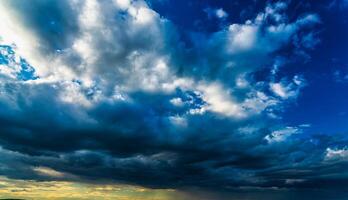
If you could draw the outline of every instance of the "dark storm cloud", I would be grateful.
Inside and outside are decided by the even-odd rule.
[[[285,126],[278,115],[289,100],[296,99],[304,82],[299,76],[285,77],[278,83],[269,75],[271,70],[264,66],[273,64],[280,51],[297,45],[293,40],[302,41],[320,21],[316,14],[309,14],[294,20],[289,20],[283,11],[287,9],[287,3],[270,4],[257,17],[242,24],[233,24],[211,35],[197,34],[192,49],[186,49],[177,32],[175,26],[152,10],[142,1],[45,1],[22,2],[18,1],[6,1],[0,8],[15,22],[24,39],[37,38],[34,43],[22,43],[14,38],[19,44],[12,47],[17,50],[34,50],[24,56],[30,64],[48,63],[49,67],[34,66],[38,79],[18,80],[12,76],[20,64],[13,62],[6,65],[12,70],[2,72],[6,78],[0,78],[0,146],[0,174],[12,178],[42,180],[69,180],[128,183],[157,188],[171,188],[184,189],[194,187],[218,190],[227,193],[233,189],[243,193],[243,188],[264,189],[269,188],[289,190],[302,188],[315,189],[321,188],[340,189],[347,185],[348,176],[347,171],[348,151],[345,146],[347,139],[343,136],[312,135],[305,137],[301,126]],[[12,40],[13,27],[3,22],[4,41]],[[303,35],[298,33],[309,29],[309,33]],[[43,170],[39,167],[44,167],[55,171]]]

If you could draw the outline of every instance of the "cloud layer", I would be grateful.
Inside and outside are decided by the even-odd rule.
[[[318,15],[310,13],[293,20],[286,16],[287,3],[269,4],[253,18],[242,23],[229,24],[217,32],[206,34],[198,33],[190,39],[191,46],[182,40],[175,24],[159,15],[143,1],[118,0],[54,1],[33,1],[5,0],[0,3],[1,22],[0,95],[0,174],[17,179],[54,180],[93,180],[132,184],[156,188],[181,188],[194,187],[232,189],[245,187],[260,188],[296,188],[341,187],[348,184],[347,173],[341,173],[347,165],[347,136],[307,135],[303,133],[308,125],[288,126],[282,123],[281,115],[286,106],[294,102],[306,85],[306,79],[299,74],[284,76],[278,74],[280,58],[286,59],[282,52],[288,47],[303,51],[309,49],[297,44],[313,33],[320,20]],[[226,18],[229,14],[219,9],[208,11],[220,18]]]

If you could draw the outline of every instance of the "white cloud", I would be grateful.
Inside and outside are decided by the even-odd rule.
[[[241,106],[251,115],[258,114],[267,109],[268,108],[276,107],[280,102],[280,101],[268,96],[264,93],[260,91],[253,91],[248,94],[248,98],[245,99]]]
[[[243,112],[242,108],[238,103],[234,101],[231,95],[228,90],[224,88],[218,83],[214,83],[210,84],[202,84],[198,85],[197,89],[202,93],[202,99],[208,104],[205,106],[205,110],[208,110],[226,116],[235,117],[239,118],[240,117],[245,117],[245,113]]]
[[[270,134],[266,136],[265,137],[266,141],[270,143],[278,142],[282,142],[286,140],[289,137],[294,134],[300,133],[302,131],[299,128],[295,127],[285,127],[285,128],[274,131]]]
[[[146,24],[152,22],[154,17],[156,16],[156,13],[152,10],[151,9],[142,7],[143,8],[141,8],[137,10],[137,14],[134,16],[137,22],[142,24]]]
[[[228,14],[221,8],[220,8],[216,10],[216,16],[219,18],[224,18],[228,17]]]
[[[127,9],[129,8],[131,4],[131,0],[114,0],[115,4],[122,9]]]
[[[209,18],[214,17],[221,19],[224,19],[228,17],[228,13],[222,8],[207,8],[203,10],[207,13],[207,14]]]
[[[200,110],[211,111],[228,116],[246,116],[243,106],[250,110],[261,111],[270,105],[274,104],[273,100],[265,100],[255,96],[244,99],[244,104],[236,102],[231,91],[222,84],[208,83],[200,83],[190,77],[179,77],[174,73],[176,66],[172,66],[171,59],[171,51],[166,47],[169,34],[175,34],[175,30],[168,27],[168,21],[162,18],[142,1],[114,0],[112,4],[107,4],[94,0],[82,1],[70,1],[68,5],[76,12],[76,25],[79,31],[69,36],[72,40],[60,53],[42,52],[41,48],[46,42],[41,38],[23,22],[24,13],[12,12],[7,3],[1,4],[3,19],[1,36],[16,44],[18,53],[33,65],[40,79],[32,82],[40,83],[45,82],[64,82],[77,80],[82,83],[75,87],[87,87],[91,88],[97,86],[103,94],[116,87],[126,93],[131,91],[142,90],[150,92],[159,91],[172,92],[177,88],[201,92],[207,106]],[[268,6],[256,19],[247,21],[243,24],[232,24],[228,28],[211,35],[207,41],[209,54],[210,45],[218,45],[222,52],[214,52],[217,56],[222,55],[227,59],[231,55],[243,54],[241,60],[230,60],[217,66],[229,65],[231,69],[222,67],[222,70],[232,70],[220,73],[235,80],[238,87],[245,88],[250,85],[242,76],[260,66],[249,63],[249,55],[258,55],[261,61],[265,55],[281,46],[296,31],[298,24],[309,24],[317,21],[314,15],[304,17],[293,23],[286,24],[283,20],[278,24],[270,27],[266,33],[260,34],[260,28],[268,16],[282,15],[279,12],[287,7],[282,4],[277,4],[272,7]],[[283,83],[272,83],[271,87],[275,94],[285,99],[298,94],[290,86]],[[214,13],[220,18],[227,17],[228,13],[221,9],[214,9]],[[115,15],[121,11],[124,15],[122,19],[118,19]],[[64,102],[74,102],[68,98],[62,98]],[[81,105],[87,105],[88,99]]]
[[[83,4],[82,8],[81,9],[82,12],[81,13],[79,16],[79,20],[80,26],[85,28],[88,29],[99,28],[103,28],[103,16],[101,12],[102,12],[99,2],[96,0],[86,0]]]
[[[292,82],[289,83],[285,80],[280,81],[282,82],[274,83],[270,83],[270,90],[276,95],[283,99],[295,98],[299,95],[300,89],[304,87],[305,85],[305,80],[301,77],[297,75],[293,77]]]
[[[292,95],[290,94],[288,94],[288,88],[284,87],[281,83],[271,83],[270,86],[272,91],[277,95],[283,98],[287,98]]]
[[[65,82],[61,83],[62,87],[63,87],[61,93],[60,91],[60,96],[59,96],[62,102],[67,103],[84,106],[85,107],[90,107],[92,104],[92,102],[88,100],[86,96],[81,90],[82,89],[78,83],[72,82]]]
[[[0,74],[12,79],[15,79],[16,77],[16,75],[19,71],[15,69],[11,68],[6,65],[0,65]]]
[[[176,53],[177,33],[170,22],[162,17],[148,6],[145,1],[115,0],[110,3],[94,0],[85,1],[67,1],[67,5],[74,12],[67,17],[78,31],[67,33],[68,43],[61,49],[51,49],[45,45],[49,43],[48,38],[38,34],[34,28],[25,23],[24,18],[29,16],[27,12],[16,11],[5,1],[0,3],[1,26],[0,35],[8,43],[15,44],[17,53],[33,65],[39,78],[25,83],[31,85],[31,90],[46,84],[54,86],[58,103],[82,106],[81,113],[103,101],[131,101],[129,93],[140,91],[147,93],[157,93],[174,94],[176,90],[196,93],[204,104],[196,105],[192,102],[187,102],[177,96],[169,101],[176,106],[189,105],[186,114],[202,114],[210,112],[226,117],[238,119],[245,118],[267,111],[269,115],[273,114],[271,108],[275,108],[284,101],[297,96],[303,84],[303,79],[296,75],[291,82],[283,81],[269,84],[272,92],[281,99],[268,96],[265,88],[253,88],[257,85],[246,78],[248,74],[258,70],[262,66],[262,62],[268,59],[268,54],[280,48],[284,44],[290,42],[292,37],[301,26],[309,25],[318,21],[315,15],[306,16],[292,23],[287,21],[281,11],[285,9],[287,5],[279,4],[269,6],[254,19],[240,24],[232,24],[215,33],[208,35],[202,42],[202,52],[194,66],[184,61],[183,75],[175,74],[178,70]],[[229,15],[222,9],[213,9],[215,17],[225,18]],[[268,17],[277,18],[277,23],[271,26],[265,24]],[[4,67],[1,72],[9,76],[15,73]],[[173,122],[180,122],[175,117]],[[88,95],[85,91],[92,91]]]
[[[337,149],[327,148],[326,150],[325,157],[325,161],[348,161],[348,150],[347,148]]]
[[[171,103],[176,106],[183,106],[184,104],[184,103],[181,98],[174,98],[170,100],[170,104]]]
[[[233,53],[246,50],[253,48],[256,43],[257,40],[258,28],[260,28],[251,24],[241,25],[237,24],[233,24],[229,26],[229,46],[228,48],[229,52]]]
[[[158,52],[164,52],[163,45],[164,37],[162,31],[165,22],[142,1],[132,4],[128,1],[121,0],[115,1],[115,7],[111,4],[104,3],[94,0],[86,1],[70,1],[69,6],[77,12],[76,25],[80,31],[69,36],[70,42],[66,48],[59,51],[61,53],[56,53],[56,48],[52,51],[42,51],[46,42],[43,38],[39,38],[35,31],[30,29],[24,22],[25,13],[16,12],[7,1],[2,2],[0,6],[2,16],[0,33],[3,43],[16,44],[16,52],[34,66],[37,74],[42,79],[54,76],[53,79],[61,81],[80,80],[83,84],[90,85],[98,79],[108,85],[122,84],[126,84],[124,78],[120,76],[115,79],[107,76],[111,73],[124,73],[122,76],[132,73],[145,70],[151,71],[152,64],[155,69],[156,64],[149,63],[152,59],[156,60],[165,55]],[[116,6],[125,7],[129,8],[125,20],[119,20],[111,16],[120,12]],[[141,69],[134,69],[131,56],[134,52],[138,52],[137,57],[141,63]],[[127,79],[130,82],[139,80]],[[75,19],[69,19],[73,23]],[[147,86],[145,83],[139,86]],[[145,76],[144,73],[138,76]],[[153,50],[147,51],[148,48]],[[68,16],[72,18],[75,16]]]

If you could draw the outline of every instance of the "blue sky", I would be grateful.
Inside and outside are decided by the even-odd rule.
[[[348,140],[347,134],[348,64],[348,0],[293,1],[274,1],[250,0],[245,1],[145,0],[28,1],[5,0],[0,3],[0,130],[0,178],[13,181],[30,180],[41,182],[59,181],[73,183],[124,184],[154,189],[170,189],[189,195],[181,198],[202,199],[200,194],[212,193],[210,199],[285,199],[292,195],[299,199],[306,199],[314,193],[319,194],[318,199],[345,199],[348,183]]]

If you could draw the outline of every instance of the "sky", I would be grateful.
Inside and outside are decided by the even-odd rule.
[[[0,198],[74,200],[93,199],[148,200],[287,200],[291,199],[348,200],[348,91],[348,0],[174,0],[0,0]]]

